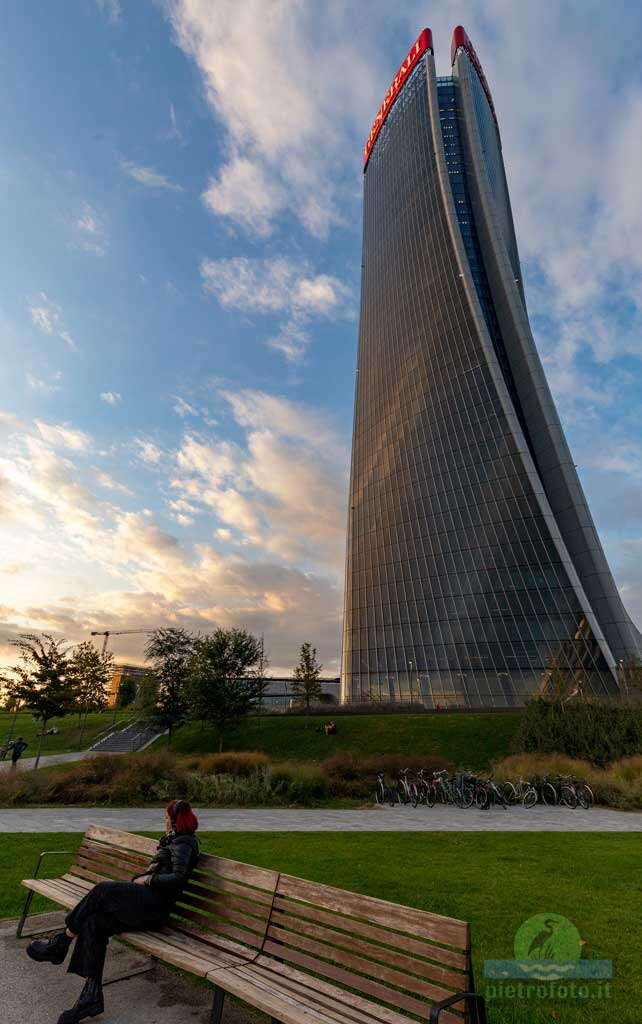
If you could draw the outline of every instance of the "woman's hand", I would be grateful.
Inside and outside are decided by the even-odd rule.
[[[135,884],[144,885],[148,885],[151,875],[144,875],[134,879]]]

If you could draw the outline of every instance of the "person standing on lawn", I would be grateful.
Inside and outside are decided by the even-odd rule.
[[[73,1024],[104,1012],[102,981],[105,958],[109,937],[123,932],[161,928],[168,923],[170,915],[198,860],[199,845],[195,835],[199,822],[188,801],[174,800],[166,808],[165,833],[160,840],[154,857],[144,873],[133,878],[131,882],[100,882],[92,888],[66,917],[66,929],[49,940],[34,940],[27,948],[28,957],[38,962],[63,963],[72,943],[76,939],[68,970],[86,980],[76,1005],[61,1014],[57,1024]]]
[[[21,736],[11,744],[11,749],[12,753],[11,755],[12,767],[16,769],[17,763],[26,748],[27,749],[28,745]]]

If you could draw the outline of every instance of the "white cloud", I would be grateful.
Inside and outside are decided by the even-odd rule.
[[[112,406],[116,406],[122,402],[122,395],[119,393],[108,391],[104,392],[101,392],[99,398],[104,402]]]
[[[87,452],[91,445],[91,439],[89,435],[82,431],[66,425],[47,424],[39,420],[34,421],[42,440],[51,447],[67,449],[78,452]]]
[[[169,109],[170,128],[167,134],[166,139],[180,141],[182,140],[182,133],[179,126],[175,110],[174,104],[170,102]]]
[[[133,495],[131,489],[116,480],[108,473],[96,467],[92,467],[97,482],[99,486],[105,489],[127,495]]]
[[[123,162],[121,165],[126,174],[138,183],[148,188],[164,189],[174,191],[183,191],[182,186],[170,181],[162,174],[150,168],[135,164],[131,162]]]
[[[177,473],[171,486],[192,505],[215,513],[223,530],[232,532],[216,535],[221,539],[235,538],[289,562],[308,561],[335,570],[341,561],[345,531],[345,506],[347,443],[337,436],[331,424],[313,410],[281,398],[254,391],[221,391],[221,396],[229,405],[237,423],[246,433],[242,446],[216,439],[187,436],[177,454]]]
[[[310,232],[322,238],[341,219],[336,194],[341,176],[352,176],[359,162],[360,138],[366,134],[368,118],[374,113],[387,83],[377,76],[377,53],[371,16],[365,22],[357,6],[343,2],[313,5],[289,1],[272,4],[267,18],[262,0],[218,0],[215,8],[204,0],[169,0],[168,9],[178,43],[195,62],[203,78],[206,96],[215,116],[227,130],[228,158],[212,179],[204,198],[212,210],[253,233],[268,234],[277,215],[287,206]]]
[[[31,302],[29,309],[33,324],[46,334],[57,336],[66,343],[71,350],[76,350],[77,346],[63,323],[61,307],[52,302],[45,293],[41,291]]]
[[[122,8],[120,0],[96,0],[98,8],[105,16],[108,21],[112,24],[117,24],[120,20],[122,13]]]
[[[163,451],[155,444],[150,440],[140,439],[135,439],[134,444],[136,448],[138,458],[149,465],[159,465],[163,456]]]
[[[204,288],[215,295],[222,306],[262,314],[286,313],[287,317],[280,327],[277,335],[269,339],[268,344],[279,350],[290,360],[295,361],[303,355],[310,341],[310,336],[306,326],[313,316],[336,317],[351,317],[350,289],[334,276],[323,274],[312,274],[306,262],[299,265],[284,257],[274,257],[266,259],[250,259],[246,257],[234,257],[229,259],[203,260],[200,267]]]
[[[182,418],[188,416],[197,416],[198,412],[195,408],[179,396],[174,396],[174,402],[173,411]]]
[[[62,380],[63,376],[62,371],[56,371],[49,380],[39,378],[28,372],[25,377],[28,386],[30,390],[44,394],[49,394],[54,393],[60,390]]]
[[[108,235],[106,219],[104,215],[99,213],[91,204],[84,202],[81,206],[80,212],[73,223],[77,243],[81,248],[99,255],[104,255],[108,244]]]
[[[283,188],[268,177],[260,165],[245,157],[236,156],[222,168],[217,179],[211,178],[202,198],[206,206],[215,213],[229,218],[262,237],[271,234],[273,217],[287,205],[287,193]]]

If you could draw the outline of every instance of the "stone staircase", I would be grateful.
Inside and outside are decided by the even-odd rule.
[[[92,754],[103,753],[129,753],[143,750],[164,733],[142,721],[134,721],[124,728],[110,733],[98,741],[91,749]]]

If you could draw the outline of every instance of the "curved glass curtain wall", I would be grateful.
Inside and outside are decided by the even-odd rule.
[[[613,685],[612,677],[592,636],[550,534],[494,386],[457,267],[439,186],[427,102],[426,64],[423,60],[410,76],[379,135],[365,174],[362,297],[350,497],[342,676],[347,699],[414,699],[429,705],[511,706],[537,690],[555,668],[579,676],[593,692],[606,693]],[[467,250],[482,271],[471,222]],[[483,272],[476,283],[483,293]],[[492,302],[483,312],[492,316]]]

